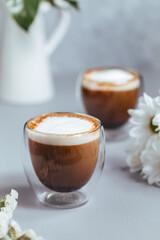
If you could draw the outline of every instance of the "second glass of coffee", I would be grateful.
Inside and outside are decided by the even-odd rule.
[[[119,139],[123,138],[127,135],[125,123],[127,122],[129,117],[128,113],[128,109],[132,109],[135,108],[139,94],[139,91],[141,79],[140,75],[136,72],[127,69],[117,68],[99,68],[95,69],[89,70],[83,73],[82,77],[81,88],[81,93],[83,102],[87,113],[98,118],[102,121],[103,125],[106,130],[106,138],[109,140]]]

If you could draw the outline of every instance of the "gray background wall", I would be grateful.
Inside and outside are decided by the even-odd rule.
[[[51,61],[54,71],[59,74],[61,73],[65,74],[72,73],[77,74],[82,69],[97,66],[120,66],[134,68],[143,74],[145,81],[146,91],[152,95],[157,95],[160,87],[160,27],[160,4],[159,0],[147,0],[143,1],[137,0],[81,0],[79,1],[81,9],[80,12],[72,11],[72,18],[70,27],[62,43],[56,50],[51,59]],[[51,15],[48,19],[48,23],[51,22]]]

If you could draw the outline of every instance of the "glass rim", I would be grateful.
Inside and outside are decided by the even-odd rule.
[[[36,133],[40,135],[46,135],[50,136],[63,137],[63,136],[67,137],[72,136],[72,137],[81,135],[93,133],[97,131],[97,130],[101,128],[102,124],[102,122],[97,118],[90,115],[85,114],[81,113],[73,112],[52,112],[50,113],[46,113],[37,115],[31,118],[27,121],[26,121],[24,125],[24,129],[26,129],[30,131],[31,132]],[[48,114],[54,114],[54,113],[58,114],[60,113],[69,114],[73,114],[77,115],[84,116],[88,117],[97,121],[98,125],[95,129],[91,130],[93,129],[84,132],[78,133],[65,134],[49,133],[42,132],[35,130],[37,129],[32,129],[28,128],[27,123],[28,125],[28,122],[40,116]]]

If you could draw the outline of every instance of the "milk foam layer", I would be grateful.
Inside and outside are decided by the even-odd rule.
[[[53,145],[76,145],[86,143],[98,138],[99,136],[99,130],[94,131],[95,129],[95,119],[94,121],[90,121],[82,118],[77,117],[59,116],[48,116],[41,121],[37,123],[33,130],[28,128],[28,137],[34,141],[44,144]],[[30,123],[33,124],[37,121],[32,119]],[[92,131],[89,133],[87,132]]]
[[[45,119],[35,128],[38,131],[43,133],[58,134],[71,134],[82,133],[88,131],[92,129],[93,125],[92,123],[86,120],[73,117],[69,117],[66,116],[62,117],[49,117]]]
[[[85,87],[92,90],[99,90],[104,91],[108,90],[115,91],[124,91],[134,89],[139,87],[140,85],[140,80],[138,74],[137,74],[134,72],[129,71],[121,69],[112,68],[110,69],[97,69],[89,71],[84,74],[84,78],[82,84]]]
[[[102,82],[106,82],[115,84],[119,85],[124,84],[131,80],[133,77],[134,76],[130,73],[120,69],[107,69],[109,70],[105,70],[92,72],[89,74],[89,78],[94,81]]]

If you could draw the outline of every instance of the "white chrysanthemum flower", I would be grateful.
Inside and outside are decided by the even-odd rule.
[[[22,231],[19,225],[16,221],[12,220],[10,224],[11,228],[12,226],[16,233],[16,236],[17,238],[21,236],[22,235]]]
[[[140,156],[150,138],[151,137],[155,135],[160,135],[159,131],[160,121],[159,123],[160,111],[160,100],[158,103],[158,99],[154,99],[144,93],[142,97],[139,98],[137,109],[131,110],[129,110],[129,114],[131,115],[130,121],[130,125],[131,127],[129,133],[129,135],[135,139],[135,142],[129,147],[127,151],[128,155],[127,162],[130,168],[130,171],[133,172],[140,171],[142,167],[142,162],[141,164]]]
[[[147,179],[150,185],[155,184],[158,186],[160,186],[160,137],[158,136],[154,136],[149,140],[145,149],[142,153],[140,159],[141,157],[142,167],[142,172],[144,179]]]
[[[156,99],[152,98],[146,94],[144,93],[142,97],[140,97],[138,104],[137,109],[128,111],[131,116],[130,120],[131,128],[129,134],[132,137],[141,142],[142,140],[144,143],[145,144],[150,137],[155,134],[156,130],[158,126],[156,121],[153,122],[153,118],[155,120],[159,114],[160,112],[160,105]]]
[[[8,227],[9,223],[7,218],[1,215],[0,216],[0,238],[4,238],[7,234],[8,230]]]
[[[129,114],[131,115],[130,121],[131,127],[129,134],[135,139],[134,145],[133,143],[127,151],[129,155],[127,159],[128,164],[131,172],[141,171],[144,179],[147,179],[149,184],[154,184],[160,186],[160,153],[158,153],[158,149],[160,149],[160,97],[152,98],[145,93],[139,100],[138,104],[137,109],[133,110],[129,110]]]

